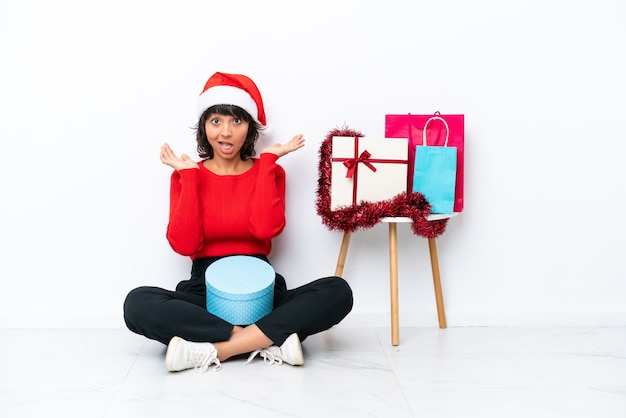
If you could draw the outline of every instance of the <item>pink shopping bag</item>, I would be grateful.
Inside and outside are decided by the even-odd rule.
[[[433,114],[385,114],[385,138],[408,138],[409,148],[408,160],[409,164],[408,173],[414,173],[415,152],[416,146],[422,146],[423,140],[423,133],[426,122],[434,116],[444,119],[449,129],[448,146],[457,148],[457,167],[454,208],[454,212],[462,212],[464,201],[463,185],[464,173],[464,114],[452,114],[444,115],[437,111]],[[447,134],[444,123],[438,120],[434,120],[429,123],[426,134],[427,145],[444,146]],[[413,188],[413,176],[409,174],[407,180],[407,191],[411,192]]]

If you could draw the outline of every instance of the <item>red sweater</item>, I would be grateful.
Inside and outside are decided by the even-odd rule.
[[[240,254],[255,254],[268,255],[271,250],[271,240],[283,231],[285,224],[285,173],[283,168],[276,163],[278,157],[270,153],[263,153],[255,160],[251,169],[240,175],[216,175],[203,166],[202,161],[198,163],[200,169],[186,169],[174,172],[171,177],[170,210],[167,238],[173,250],[180,254],[195,258]]]

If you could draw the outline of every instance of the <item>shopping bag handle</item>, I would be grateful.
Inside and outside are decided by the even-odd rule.
[[[426,122],[423,129],[423,146],[427,145],[426,137],[427,127],[430,122],[434,120],[440,120],[444,125],[446,129],[446,137],[444,145],[444,147],[447,147],[448,143],[449,135],[449,130],[447,122],[442,118],[438,116],[434,116],[429,119]]]

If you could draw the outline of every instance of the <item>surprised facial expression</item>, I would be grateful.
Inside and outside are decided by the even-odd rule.
[[[249,123],[239,118],[233,116],[227,115],[212,114],[205,122],[205,130],[209,144],[212,146],[214,153],[214,158],[231,159],[235,157],[239,157],[240,151],[245,141],[248,131]]]

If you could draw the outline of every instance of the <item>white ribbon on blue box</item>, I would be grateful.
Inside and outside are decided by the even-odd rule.
[[[252,324],[271,312],[273,305],[275,272],[271,265],[265,261],[253,256],[227,256],[214,262],[205,271],[206,295],[206,308],[211,313],[234,325],[247,325]]]

